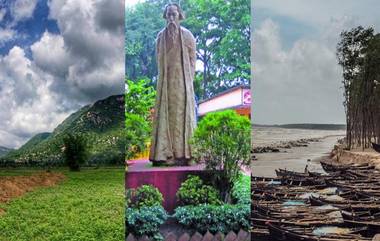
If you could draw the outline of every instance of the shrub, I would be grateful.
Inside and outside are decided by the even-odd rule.
[[[228,233],[229,231],[233,231],[237,232],[241,229],[248,230],[250,227],[250,205],[231,205],[227,204],[219,206],[204,204],[197,206],[185,206],[176,208],[175,212],[173,216],[177,219],[179,223],[183,225],[187,228],[192,229],[204,233],[208,231],[215,233],[219,231],[223,233]]]
[[[251,202],[251,186],[250,188],[251,183],[250,176],[245,175],[241,174],[239,177],[239,179],[235,182],[233,187],[232,190],[232,195],[233,201],[234,201],[238,204],[245,204],[249,205]]]
[[[157,206],[161,206],[163,202],[163,197],[161,193],[158,189],[153,186],[149,185],[143,185],[136,190],[129,190],[126,195],[127,197],[127,203],[130,207],[137,208],[146,207]]]
[[[251,126],[247,117],[240,116],[231,110],[226,110],[228,111],[216,112],[207,114],[199,123],[194,133],[191,143],[192,143],[194,159],[198,162],[204,162],[206,165],[206,169],[210,170],[219,171],[214,182],[217,183],[223,187],[222,195],[224,202],[230,202],[230,193],[234,183],[238,179],[241,165],[249,165],[251,160],[250,152],[251,144],[250,145]]]
[[[126,234],[131,233],[139,237],[146,235],[155,239],[160,239],[163,237],[159,233],[159,227],[165,222],[168,217],[167,213],[162,206],[151,206],[147,207],[141,207],[140,209],[134,208],[126,208]]]
[[[176,195],[181,205],[193,205],[206,204],[204,203],[211,204],[221,204],[221,201],[219,199],[219,193],[213,186],[205,185],[200,177],[190,175],[187,180],[182,183]]]
[[[63,150],[63,154],[65,162],[65,163],[69,168],[72,171],[78,171],[80,170],[80,166],[84,164],[86,160],[88,155],[87,148],[87,140],[85,135],[83,134],[77,134],[67,133],[63,138],[63,143],[64,145]]]
[[[134,81],[126,80],[127,88],[125,95],[125,139],[126,143],[125,147],[126,154],[125,152],[126,159],[132,158],[138,153],[145,150],[147,141],[150,139],[152,128],[152,122],[150,117],[151,113],[150,111],[153,107],[156,93],[153,87],[149,85],[150,80],[146,79],[142,79],[135,82]]]

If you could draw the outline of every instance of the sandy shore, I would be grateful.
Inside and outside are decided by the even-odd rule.
[[[330,136],[323,138],[318,142],[314,142],[310,143],[307,147],[295,147],[290,149],[284,150],[287,152],[267,153],[261,153],[255,154],[258,160],[253,162],[251,166],[252,168],[252,172],[254,176],[259,176],[276,177],[275,170],[276,169],[280,168],[301,172],[305,171],[305,166],[308,165],[308,170],[313,171],[323,172],[323,170],[319,163],[319,160],[329,158],[331,151],[334,147],[337,142],[342,136]]]

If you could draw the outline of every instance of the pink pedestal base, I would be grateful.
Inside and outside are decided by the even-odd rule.
[[[128,161],[128,170],[125,177],[126,189],[137,188],[145,184],[150,184],[158,188],[163,195],[164,199],[163,207],[170,213],[177,207],[178,203],[177,199],[176,194],[182,182],[187,179],[188,175],[200,175],[204,174],[203,167],[199,165],[195,166],[171,167],[150,167],[150,162],[148,160]]]

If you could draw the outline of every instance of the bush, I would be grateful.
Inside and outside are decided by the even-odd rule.
[[[204,184],[200,177],[190,175],[187,180],[182,183],[176,195],[181,205],[188,205],[211,204],[221,204],[221,201],[219,199],[219,192],[213,187],[208,185],[204,185]]]
[[[234,184],[232,191],[232,195],[233,201],[237,203],[238,204],[245,204],[249,205],[251,202],[251,183],[250,176],[245,175],[241,174],[239,178]]]
[[[146,79],[142,79],[135,82],[134,81],[126,80],[127,88],[125,95],[125,139],[126,143],[125,148],[126,153],[125,154],[126,159],[132,158],[138,153],[145,150],[147,141],[151,138],[152,122],[150,117],[152,109],[154,105],[155,97],[156,93],[153,87],[149,85],[150,80]]]
[[[199,232],[205,233],[208,231],[215,233],[219,231],[223,233],[228,233],[229,231],[233,231],[237,232],[241,229],[248,230],[250,227],[250,205],[230,205],[228,204],[219,206],[203,204],[198,206],[188,206],[180,207],[176,208],[175,213],[173,216],[177,219],[179,223],[183,225],[187,228],[195,230]]]
[[[69,168],[72,171],[78,171],[80,170],[80,166],[84,164],[86,160],[88,155],[87,148],[87,140],[84,134],[77,134],[67,133],[63,138],[63,145],[64,143],[63,154],[65,162],[65,163]]]
[[[160,239],[163,237],[159,233],[159,227],[165,222],[168,217],[167,213],[162,206],[152,206],[148,207],[141,207],[140,209],[132,208],[126,208],[126,234],[131,233],[139,237],[146,235],[155,239]]]
[[[129,190],[126,195],[127,197],[127,205],[134,208],[148,207],[155,206],[161,206],[163,202],[163,197],[161,193],[158,189],[151,185],[143,185],[136,190]]]
[[[240,165],[249,165],[251,160],[250,152],[251,146],[250,142],[251,128],[250,122],[247,117],[240,116],[230,109],[226,111],[218,112],[207,114],[199,123],[195,131],[192,139],[192,143],[194,159],[198,162],[204,162],[206,165],[206,169],[220,172],[216,175],[215,186],[219,185],[224,186],[222,196],[225,202],[230,202],[231,194],[230,193],[234,183],[238,180],[240,172]]]

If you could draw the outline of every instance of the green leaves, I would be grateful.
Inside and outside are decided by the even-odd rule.
[[[126,80],[127,88],[125,95],[125,128],[126,146],[125,144],[126,152],[126,159],[132,158],[135,154],[145,150],[147,141],[150,139],[150,135],[152,130],[151,111],[153,107],[156,93],[153,87],[149,86],[150,81],[147,79],[142,79],[138,81],[134,81]]]
[[[199,123],[194,133],[191,143],[192,143],[194,159],[198,162],[204,162],[208,170],[217,170],[221,171],[217,176],[219,182],[222,182],[222,186],[225,187],[224,192],[224,201],[228,201],[233,184],[239,178],[240,168],[241,165],[249,165],[251,160],[250,155],[250,140],[251,126],[248,118],[240,116],[231,110],[226,110],[228,111],[216,112],[207,114]]]
[[[248,230],[250,227],[250,205],[222,205],[220,206],[204,204],[203,205],[178,207],[175,211],[174,217],[177,218],[179,223],[185,226],[190,229],[193,229],[199,232],[205,233],[208,231],[215,233],[219,231],[223,233],[231,232],[231,230],[237,232],[241,229]]]
[[[211,204],[215,204],[213,205],[221,204],[219,197],[219,193],[213,186],[205,185],[200,177],[190,175],[186,181],[182,183],[179,189],[176,194],[181,205],[193,205],[206,204],[204,203]]]
[[[151,185],[143,185],[136,190],[131,189],[127,191],[127,202],[129,206],[129,207],[136,208],[140,208],[145,206],[149,207],[154,206],[161,206],[163,202],[163,197],[161,193],[158,189]]]
[[[63,138],[63,153],[65,161],[65,164],[69,167],[71,171],[78,171],[80,170],[80,166],[84,164],[88,156],[88,153],[87,148],[88,142],[86,137],[84,134],[78,133],[77,134],[67,133]]]
[[[140,209],[128,208],[126,210],[126,238],[130,232],[140,237],[141,236],[146,235],[149,237],[153,237],[157,239],[163,238],[159,234],[159,227],[167,220],[168,216],[166,212],[162,206],[152,206],[148,207],[141,207]]]

